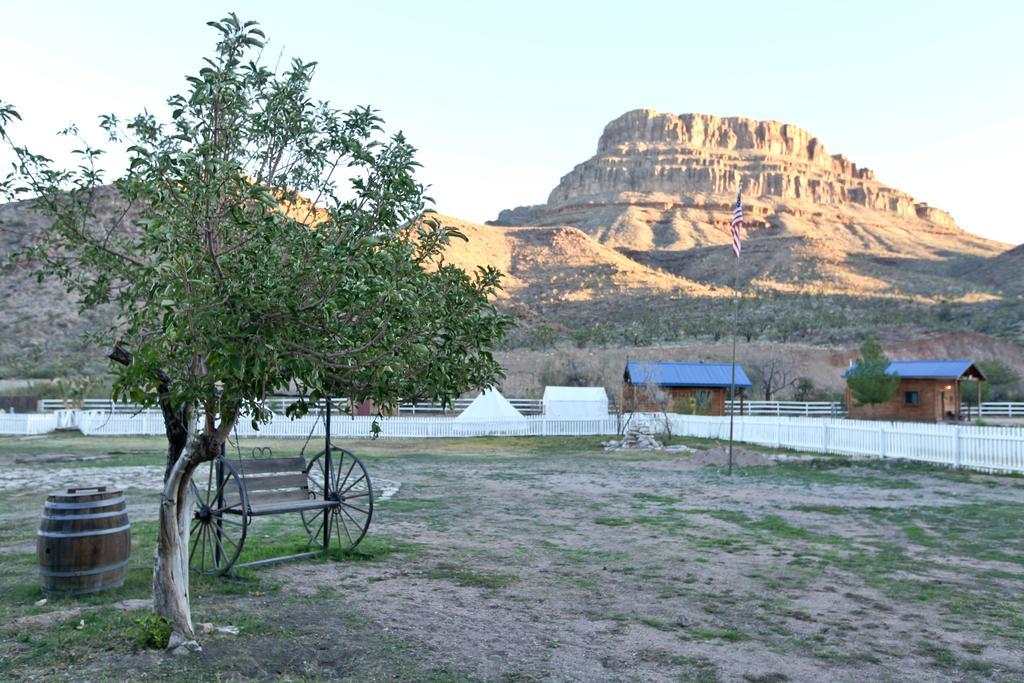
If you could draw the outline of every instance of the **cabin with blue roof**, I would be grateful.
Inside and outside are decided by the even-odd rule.
[[[625,370],[621,404],[624,412],[670,412],[686,414],[724,415],[726,396],[733,380],[731,364],[695,362],[627,361]],[[752,386],[749,378],[740,366],[735,366],[735,384],[742,411],[742,403],[745,390]]]
[[[961,420],[962,382],[973,382],[980,402],[980,382],[985,381],[984,375],[972,360],[964,359],[947,360],[943,359],[924,360],[895,360],[890,363],[885,373],[899,376],[901,380],[897,393],[890,401],[876,405],[858,405],[853,400],[849,387],[845,390],[848,416],[854,419],[884,419],[902,421],[921,421],[928,422],[957,421]]]

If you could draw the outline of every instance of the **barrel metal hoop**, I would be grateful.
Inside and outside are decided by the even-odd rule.
[[[101,508],[124,503],[127,499],[123,496],[115,498],[81,503],[66,503],[46,501],[44,505],[45,508],[64,510],[71,510],[91,508]]]
[[[114,564],[85,570],[69,571],[53,571],[40,568],[39,572],[41,576],[55,578],[65,578],[95,575],[117,570],[127,566],[129,558]]]
[[[63,532],[37,531],[37,536],[52,538],[72,538],[96,536],[106,535],[128,530],[130,529],[130,524],[126,524],[122,526],[108,529],[83,532],[71,532],[65,533]]]
[[[59,516],[42,515],[42,519],[48,521],[80,520],[91,519],[97,519],[108,518],[127,514],[127,510],[115,510],[108,512],[89,514],[57,515]]]

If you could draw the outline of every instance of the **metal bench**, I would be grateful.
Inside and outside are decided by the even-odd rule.
[[[308,461],[302,456],[274,456],[270,448],[253,448],[251,457],[219,457],[193,476],[192,491],[195,500],[193,520],[190,530],[190,566],[195,571],[207,574],[222,574],[234,567],[250,567],[315,555],[328,549],[333,535],[340,549],[355,548],[366,534],[372,517],[373,505],[372,483],[363,463],[349,451],[331,445]],[[299,512],[305,529],[307,551],[236,564],[244,546],[248,529],[254,517]]]

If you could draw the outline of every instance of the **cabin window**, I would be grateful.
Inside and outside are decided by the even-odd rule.
[[[905,405],[915,406],[919,405],[919,391],[905,391]]]

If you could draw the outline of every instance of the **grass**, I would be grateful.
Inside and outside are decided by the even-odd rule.
[[[139,653],[161,639],[160,624],[147,619],[148,610],[114,610],[113,601],[150,597],[150,573],[156,528],[151,519],[133,518],[133,556],[124,588],[93,596],[54,598],[41,608],[33,547],[40,492],[0,492],[0,545],[6,546],[0,576],[0,623],[64,609],[83,609],[81,617],[0,634],[0,666],[10,678],[57,678],[71,668],[96,681],[117,675],[102,662],[121,662],[154,678],[222,678],[467,680],[475,675],[477,632],[453,622],[428,627],[426,618],[456,589],[463,620],[497,607],[538,648],[530,650],[511,637],[505,645],[508,681],[558,676],[557,662],[576,656],[567,644],[585,637],[609,652],[627,628],[652,628],[650,648],[618,655],[619,664],[643,675],[712,681],[727,675],[715,665],[720,652],[752,659],[792,654],[820,664],[822,678],[838,663],[865,679],[942,675],[1009,680],[1023,673],[991,653],[1018,651],[1024,642],[1024,509],[1015,478],[973,476],[920,466],[903,467],[833,458],[743,469],[732,479],[713,469],[672,468],[678,454],[605,454],[596,439],[482,439],[351,443],[377,477],[403,482],[399,494],[378,504],[371,532],[357,548],[272,567],[240,570],[233,579],[198,577],[192,579],[195,620],[241,626],[243,636],[204,636],[203,643],[234,652],[222,672],[197,660],[185,664]],[[161,465],[161,439],[95,439],[57,434],[52,440],[0,439],[0,467],[65,451],[77,458],[72,466]],[[297,514],[255,519],[242,562],[305,550],[306,535]],[[886,621],[896,614],[930,633],[921,643],[892,636]],[[251,440],[245,446],[270,445],[277,454],[299,453],[302,441]],[[154,510],[155,492],[131,490],[131,510]],[[824,593],[833,596],[825,612],[805,603],[804,597]],[[437,644],[461,659],[457,668],[436,657]],[[878,626],[853,639],[851,628],[870,621]],[[401,633],[383,630],[395,621],[404,624]],[[49,459],[40,470],[69,465]],[[573,628],[587,618],[597,625]]]
[[[747,640],[749,637],[744,633],[735,629],[725,629],[703,628],[699,628],[688,629],[688,634],[692,637],[699,640],[720,640],[728,642],[739,642]]]
[[[460,565],[448,564],[440,564],[422,573],[428,579],[448,581],[460,586],[493,589],[501,589],[512,585],[518,581],[519,577],[511,573],[497,572],[487,572],[470,569]]]

